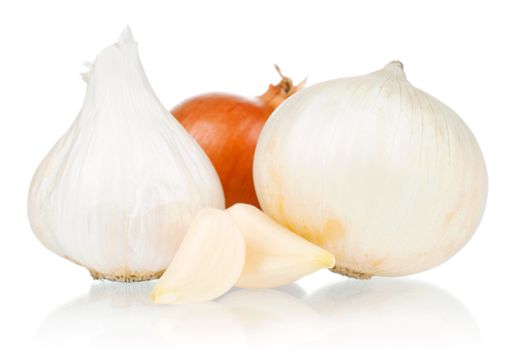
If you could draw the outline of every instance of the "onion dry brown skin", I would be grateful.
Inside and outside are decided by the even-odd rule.
[[[282,79],[278,84],[269,86],[268,90],[261,96],[254,98],[248,98],[234,95],[219,93],[206,94],[190,98],[174,108],[171,112],[198,142],[205,151],[218,173],[225,193],[226,208],[238,203],[250,204],[259,208],[258,200],[255,192],[253,180],[253,157],[257,141],[263,126],[272,112],[287,98],[302,88],[304,81],[295,87],[292,80],[282,75],[279,68],[275,66]]]

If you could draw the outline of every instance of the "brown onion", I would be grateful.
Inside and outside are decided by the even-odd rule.
[[[264,124],[276,107],[288,97],[298,91],[304,85],[303,81],[296,87],[290,78],[283,76],[278,66],[274,65],[282,79],[277,85],[269,85],[268,90],[262,95],[255,98],[249,98],[221,93],[214,93],[196,96],[185,101],[170,111],[177,119],[194,137],[205,151],[212,162],[218,173],[225,193],[226,208],[236,203],[246,203],[259,207],[253,183],[252,169],[254,152],[259,135]]]

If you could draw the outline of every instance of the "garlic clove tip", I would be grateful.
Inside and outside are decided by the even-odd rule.
[[[336,262],[336,259],[334,255],[326,251],[324,251],[322,255],[320,255],[317,261],[318,264],[323,268],[328,268],[330,269],[334,267]]]

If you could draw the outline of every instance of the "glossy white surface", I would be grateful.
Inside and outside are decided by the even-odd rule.
[[[173,2],[92,1],[88,3],[68,1],[30,1],[0,2],[0,197],[0,266],[2,273],[0,289],[0,349],[267,349],[274,348],[303,349],[526,349],[527,284],[524,277],[527,264],[527,203],[527,105],[526,101],[527,61],[525,12],[520,1],[479,2],[369,1],[288,2],[271,0],[263,2]],[[275,62],[296,81],[308,75],[309,83],[371,71],[394,59],[402,60],[411,82],[441,99],[463,117],[476,136],[486,160],[489,174],[488,204],[481,225],[471,241],[456,256],[435,269],[406,278],[351,281],[327,271],[318,272],[280,290],[235,290],[214,302],[184,307],[154,306],[146,300],[149,284],[121,285],[93,283],[86,270],[48,252],[30,231],[26,210],[30,178],[41,159],[70,124],[79,110],[86,89],[79,76],[83,61],[92,61],[96,53],[116,37],[128,21],[139,44],[144,68],[157,95],[167,108],[194,94],[210,91],[227,91],[249,95],[262,94],[269,83],[278,81],[272,66]]]
[[[467,349],[477,348],[481,343],[481,334],[477,323],[465,306],[451,294],[438,287],[415,280],[376,280],[366,283],[351,281],[336,281],[309,293],[299,285],[294,284],[282,289],[233,290],[215,302],[175,307],[153,306],[147,298],[151,283],[128,285],[109,283],[94,283],[88,293],[55,308],[39,326],[32,340],[33,344],[53,349],[59,345],[72,348],[89,349],[95,346],[111,349],[119,346],[125,337],[135,347],[170,348],[185,344],[189,348],[212,348],[220,345],[235,349],[259,349],[301,347],[311,348],[337,346],[348,343],[353,347],[372,349],[389,341],[394,349],[442,349],[446,348]]]

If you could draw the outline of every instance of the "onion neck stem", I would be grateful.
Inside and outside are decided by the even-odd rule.
[[[304,80],[295,86],[292,80],[288,77],[283,75],[278,65],[275,65],[275,68],[280,76],[281,80],[278,84],[274,85],[270,84],[268,90],[262,95],[259,98],[264,104],[268,106],[273,110],[277,108],[284,100],[301,89],[302,89],[306,81]]]

